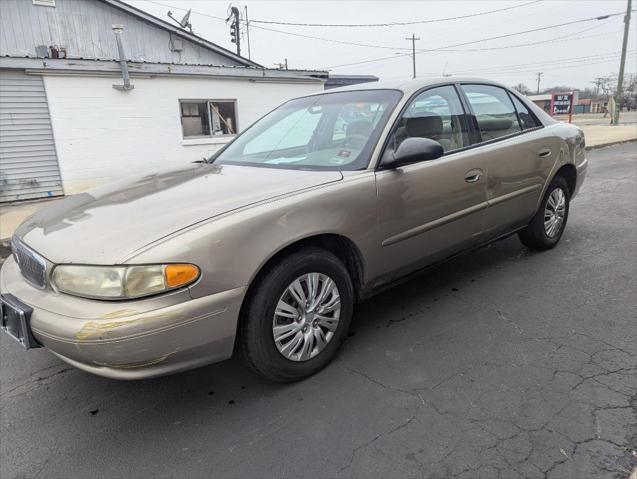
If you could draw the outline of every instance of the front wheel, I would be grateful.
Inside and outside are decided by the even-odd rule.
[[[545,250],[552,248],[558,243],[563,233],[568,219],[570,199],[570,193],[568,185],[564,178],[558,176],[551,183],[548,188],[538,211],[528,226],[519,233],[519,238],[524,245],[532,249]]]
[[[306,248],[290,255],[268,269],[255,286],[249,298],[241,321],[240,340],[241,350],[246,363],[256,372],[270,379],[283,382],[299,380],[314,374],[331,361],[347,334],[353,311],[354,297],[352,282],[347,270],[340,260],[330,252],[319,248]]]

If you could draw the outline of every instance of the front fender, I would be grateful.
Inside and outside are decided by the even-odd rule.
[[[373,172],[362,171],[337,183],[314,188],[230,213],[192,227],[153,243],[126,259],[130,263],[149,263],[165,261],[194,263],[202,269],[202,276],[191,288],[191,293],[194,298],[249,285],[269,259],[284,248],[306,238],[322,234],[335,234],[343,236],[352,241],[359,250],[365,265],[378,247],[376,219],[376,190]]]

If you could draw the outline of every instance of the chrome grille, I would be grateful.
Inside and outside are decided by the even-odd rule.
[[[22,276],[33,285],[39,288],[44,288],[46,283],[46,262],[42,257],[14,237],[11,242],[12,250],[15,259],[20,269]]]

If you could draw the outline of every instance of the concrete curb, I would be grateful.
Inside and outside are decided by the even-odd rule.
[[[592,146],[587,146],[586,149],[587,151],[615,145],[633,142],[637,142],[637,138],[630,138],[632,139],[623,140],[619,140],[611,142],[599,144]]]

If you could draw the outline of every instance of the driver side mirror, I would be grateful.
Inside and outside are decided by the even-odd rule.
[[[395,168],[406,165],[423,161],[433,160],[443,156],[444,150],[441,144],[434,140],[428,138],[414,137],[409,137],[402,141],[396,151],[384,158],[381,166],[385,168]]]

